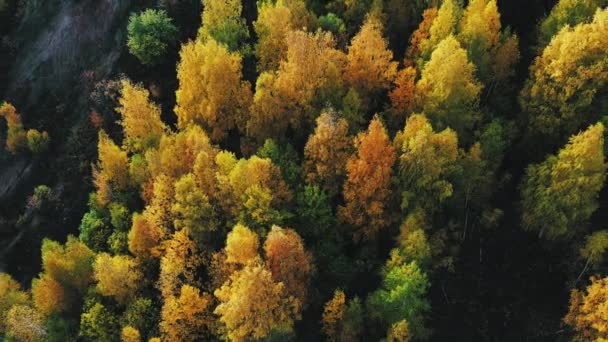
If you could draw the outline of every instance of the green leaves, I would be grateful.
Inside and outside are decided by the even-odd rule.
[[[128,39],[127,44],[129,51],[139,59],[143,64],[150,65],[158,64],[167,51],[168,47],[175,43],[177,33],[177,29],[172,22],[164,10],[157,10],[149,9],[138,14],[132,14],[129,20],[128,29]]]

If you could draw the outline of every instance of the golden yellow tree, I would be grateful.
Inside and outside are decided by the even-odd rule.
[[[279,66],[280,61],[286,59],[287,55],[287,43],[286,41],[287,33],[293,29],[291,20],[292,16],[291,10],[280,0],[275,3],[268,1],[258,2],[258,18],[253,24],[258,40],[255,47],[256,54],[259,60],[257,66],[258,71],[262,72],[264,71],[277,70]]]
[[[242,80],[241,65],[241,56],[237,53],[231,52],[225,47],[211,39],[205,42],[195,41],[183,45],[180,55],[181,59],[177,69],[179,88],[176,93],[176,105],[175,110],[180,128],[184,128],[190,124],[195,123],[200,125],[207,130],[214,141],[218,141],[224,138],[229,131],[242,126],[252,99],[250,83]]]
[[[183,285],[196,285],[195,275],[196,269],[202,264],[201,256],[195,244],[187,235],[184,231],[179,231],[174,234],[172,239],[165,242],[163,247],[165,252],[161,259],[160,265],[159,286],[162,296],[166,299],[172,296],[178,296],[179,292]]]
[[[353,39],[348,49],[347,60],[347,64],[344,72],[344,76],[351,86],[354,87],[364,100],[367,105],[378,92],[389,88],[397,72],[397,63],[393,61],[393,55],[390,49],[388,49],[388,44],[382,35],[383,28],[381,22],[371,15],[365,22],[358,33]]]
[[[136,256],[145,259],[150,257],[155,254],[154,248],[158,246],[165,234],[164,233],[163,229],[158,226],[155,219],[152,215],[150,211],[146,211],[142,214],[135,214],[132,219],[132,226],[128,236],[128,243],[129,251]]]
[[[606,307],[608,304],[608,278],[599,278],[591,277],[591,283],[584,292],[576,289],[571,290],[569,310],[563,321],[575,330],[576,334],[574,338],[575,341],[600,341],[608,338],[608,318],[606,315]]]
[[[458,24],[462,15],[462,8],[458,0],[444,0],[442,3],[430,26],[428,39],[423,39],[420,44],[420,48],[423,58],[427,59],[438,44],[450,35],[454,35],[458,27]]]
[[[541,56],[537,57],[530,69],[530,75],[521,93],[520,100],[523,109],[527,112],[531,132],[554,138],[557,142],[564,139],[597,120],[600,114],[596,111],[594,106],[604,95],[605,88],[608,83],[608,67],[605,56],[605,48],[608,44],[608,9],[597,10],[593,22],[580,24],[574,27],[565,27],[555,35],[549,44],[544,50]]]
[[[344,185],[343,193],[346,204],[338,209],[338,217],[342,222],[350,224],[355,228],[354,237],[357,241],[360,237],[373,238],[381,229],[389,224],[385,209],[390,193],[390,183],[392,172],[392,167],[396,158],[395,151],[391,144],[386,131],[379,118],[375,117],[371,122],[367,131],[359,134],[355,140],[356,152],[347,162],[347,169],[348,177]]]
[[[105,206],[110,202],[114,191],[125,191],[129,185],[129,163],[127,153],[121,150],[103,130],[99,132],[98,145],[98,154],[99,160],[96,168],[93,173],[97,190],[97,202],[101,205]]]
[[[351,146],[351,139],[348,135],[348,124],[346,120],[337,117],[335,112],[330,110],[323,113],[316,120],[317,125],[314,132],[309,138],[306,144],[304,152],[305,157],[304,168],[304,175],[307,183],[311,185],[318,185],[332,196],[338,193],[343,180],[346,174],[346,162],[349,158]]]
[[[227,263],[232,263],[244,265],[253,260],[258,256],[259,240],[258,235],[245,226],[237,224],[227,236],[225,250]]]
[[[33,280],[31,291],[33,304],[37,312],[44,316],[47,316],[51,314],[61,312],[67,308],[64,288],[60,283],[47,274],[42,274],[40,278]]]
[[[200,293],[200,289],[187,285],[181,287],[178,297],[172,296],[166,298],[162,308],[160,327],[164,340],[171,341],[192,341],[204,339],[206,332],[213,323],[213,319],[211,316],[210,308],[212,301],[212,297],[206,293]]]
[[[153,147],[157,146],[161,136],[165,131],[166,127],[161,119],[161,112],[160,107],[149,100],[149,92],[140,85],[131,83],[128,79],[121,80],[121,96],[119,99],[120,106],[116,109],[121,115],[121,119],[120,123],[125,134],[124,145],[129,151],[142,151],[149,147]]]
[[[288,294],[294,297],[299,301],[300,305],[305,305],[307,301],[308,286],[310,279],[310,274],[313,268],[312,257],[305,249],[304,244],[300,236],[293,229],[284,229],[277,226],[273,226],[267,237],[264,246],[267,267],[271,271],[274,281],[283,283]]]
[[[126,326],[122,329],[121,334],[121,342],[140,342],[141,340],[140,332],[135,328],[130,326]]]
[[[280,63],[279,71],[273,72],[262,72],[256,83],[256,90],[251,111],[251,115],[247,123],[247,134],[261,144],[268,138],[282,138],[288,127],[296,129],[302,126],[304,122],[312,122],[314,113],[313,106],[320,89],[330,83],[340,83],[341,75],[345,57],[341,52],[335,49],[335,42],[331,34],[319,31],[315,34],[298,31],[291,31],[286,35],[287,51],[287,59]]]
[[[136,261],[132,258],[128,256],[111,256],[106,253],[101,253],[96,258],[94,265],[94,276],[97,281],[97,289],[99,293],[105,296],[109,296],[114,298],[120,303],[125,303],[132,298],[139,287],[143,276]]]
[[[88,286],[93,282],[93,265],[95,253],[91,250],[82,242],[76,238],[70,235],[67,240],[64,246],[52,240],[44,239],[42,245],[42,261],[43,271],[56,280],[67,290],[84,292]]]
[[[247,264],[241,271],[235,272],[225,284],[214,293],[220,303],[213,312],[221,317],[219,319],[227,328],[226,336],[232,341],[240,341],[248,339],[258,339],[268,336],[271,331],[284,332],[291,331],[295,320],[300,318],[300,307],[296,299],[288,295],[284,285],[273,281],[272,275],[261,262]]]
[[[467,59],[467,54],[455,37],[450,35],[439,43],[433,52],[429,61],[425,65],[420,78],[416,86],[416,95],[421,109],[433,123],[435,127],[441,129],[450,127],[457,131],[460,136],[470,136],[470,130],[475,122],[479,119],[478,106],[482,86],[475,77],[475,66]]]

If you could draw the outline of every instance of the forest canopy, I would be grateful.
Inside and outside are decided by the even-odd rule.
[[[16,245],[35,251],[34,266],[22,267],[14,257],[7,269],[0,261],[0,341],[352,341],[505,340],[608,341],[608,263],[607,172],[605,139],[608,110],[608,2],[600,0],[558,0],[534,9],[539,16],[529,23],[513,19],[513,5],[491,0],[408,1],[404,0],[257,0],[163,0],[130,5],[112,42],[120,49],[111,72],[85,86],[74,87],[74,102],[54,107],[72,115],[57,115],[48,108],[8,95],[0,104],[0,169],[12,170],[24,163],[50,176],[10,185],[22,200],[0,211],[0,223],[14,227]],[[0,19],[9,15],[16,24],[36,11],[21,1],[0,0]],[[73,78],[84,81],[100,76],[101,67]],[[7,29],[6,37],[26,35],[21,29]]]

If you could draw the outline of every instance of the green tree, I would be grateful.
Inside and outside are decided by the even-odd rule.
[[[169,47],[175,43],[177,30],[172,21],[163,10],[148,9],[138,14],[132,14],[127,28],[128,34],[128,39],[127,44],[129,51],[139,59],[143,64],[152,65],[159,63]]]
[[[388,327],[404,319],[408,322],[413,335],[419,337],[423,337],[426,333],[424,325],[424,315],[430,310],[430,306],[425,297],[427,291],[430,285],[427,277],[425,273],[421,270],[415,262],[389,267],[384,272],[381,288],[371,294],[368,300],[373,314]]]

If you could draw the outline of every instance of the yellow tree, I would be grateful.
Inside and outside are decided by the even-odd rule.
[[[578,231],[585,227],[585,223],[599,206],[598,201],[599,193],[603,186],[606,178],[606,164],[604,160],[604,126],[599,123],[576,135],[571,137],[569,143],[559,152],[557,156],[551,155],[543,163],[531,165],[527,168],[521,187],[523,215],[522,222],[524,229],[538,231],[540,236],[546,235],[548,239],[556,239],[562,237],[571,237]]]
[[[119,99],[120,106],[116,109],[121,115],[121,119],[120,123],[125,134],[124,145],[129,151],[142,151],[149,147],[153,147],[157,146],[161,136],[165,131],[166,127],[161,119],[161,112],[159,106],[149,100],[149,92],[140,85],[131,83],[128,79],[123,79],[121,83],[121,96]]]
[[[349,127],[346,120],[338,118],[332,110],[322,113],[316,120],[317,125],[314,132],[309,138],[306,144],[304,152],[305,157],[304,168],[304,175],[307,183],[311,185],[318,185],[332,196],[338,193],[343,180],[346,174],[346,162],[349,156],[351,147],[351,140],[348,134]]]
[[[21,285],[8,274],[4,273],[0,273],[0,333],[6,333],[7,325],[7,315],[12,306],[19,305],[24,305],[28,303],[29,297],[27,293],[21,290]]]
[[[188,237],[184,231],[179,231],[174,234],[172,239],[165,242],[163,247],[165,252],[161,259],[160,265],[159,286],[162,296],[166,299],[172,296],[178,296],[179,292],[183,285],[196,285],[195,272],[202,262],[200,253],[197,248],[194,242]]]
[[[605,56],[605,48],[608,44],[608,9],[597,11],[592,22],[580,24],[574,27],[565,27],[555,36],[530,68],[530,75],[520,96],[521,107],[527,112],[530,129],[533,133],[554,138],[555,142],[566,138],[599,118],[600,114],[596,109],[600,102],[605,100],[605,90],[608,83],[608,67]]]
[[[225,249],[226,257],[225,262],[238,264],[240,265],[244,265],[258,257],[259,241],[258,235],[245,226],[237,224],[227,236]]]
[[[608,338],[608,318],[606,315],[606,307],[608,304],[608,278],[600,278],[591,277],[591,283],[584,292],[576,289],[571,290],[569,311],[564,318],[564,322],[573,328],[576,333],[573,341],[601,341]]]
[[[494,66],[498,62],[502,62],[500,69],[505,70],[512,70],[519,56],[517,48],[517,39],[516,35],[502,34],[500,16],[496,0],[472,0],[468,5],[464,12],[460,25],[460,31],[458,37],[461,42],[468,51],[469,57],[477,67],[477,76],[487,84],[491,82],[504,80],[510,74],[506,72],[500,73],[494,73],[499,69]],[[507,43],[507,48],[502,46]]]
[[[357,35],[353,39],[348,49],[347,60],[347,64],[344,73],[345,78],[349,83],[364,99],[364,103],[368,104],[378,92],[388,89],[396,75],[397,71],[397,63],[393,61],[393,54],[388,48],[388,44],[382,35],[383,28],[381,22],[371,15],[365,22]]]
[[[220,303],[213,312],[220,316],[219,320],[225,325],[227,338],[233,341],[240,341],[248,339],[259,339],[268,336],[271,331],[286,332],[293,330],[294,319],[300,319],[300,307],[296,299],[288,295],[283,283],[277,283],[273,281],[271,272],[260,262],[255,262],[247,265],[241,271],[236,271],[224,285],[214,293]]]
[[[43,240],[42,247],[42,260],[43,272],[46,273],[61,284],[67,290],[84,292],[88,286],[93,282],[93,265],[95,253],[88,248],[85,244],[76,238],[70,235],[64,245],[48,239]]]
[[[333,298],[325,304],[322,316],[322,329],[323,331],[330,341],[339,341],[339,337],[342,329],[341,326],[347,308],[346,301],[346,296],[342,290],[335,290]]]
[[[258,3],[258,18],[253,24],[258,40],[255,47],[255,51],[258,58],[257,70],[261,72],[266,71],[277,70],[279,66],[280,61],[286,59],[288,50],[286,39],[287,35],[293,28],[291,20],[292,15],[291,11],[281,0],[274,3],[270,1],[262,1]]]
[[[479,99],[482,86],[475,77],[475,66],[468,60],[466,52],[454,37],[450,35],[438,44],[429,61],[425,65],[420,78],[416,86],[416,95],[419,102],[419,106],[432,122],[435,127],[441,129],[450,127],[457,131],[460,137],[470,137],[470,130],[479,118]]]
[[[109,296],[115,298],[118,302],[123,304],[132,298],[139,287],[143,276],[136,261],[132,258],[128,256],[111,256],[106,253],[101,253],[96,258],[94,265],[94,276],[97,281],[97,289],[99,293],[105,296]]]
[[[432,51],[436,48],[439,43],[449,36],[455,34],[462,15],[462,9],[458,0],[444,0],[442,3],[437,13],[430,26],[428,39],[423,39],[420,44],[420,48],[423,59],[427,60]]]
[[[192,172],[197,159],[200,153],[205,152],[210,159],[214,159],[218,151],[211,143],[207,135],[199,125],[190,125],[176,134],[164,135],[162,137],[158,149],[148,150],[145,154],[146,162],[152,178],[157,177],[167,177],[171,179],[171,188],[173,188],[173,181],[188,173]]]
[[[128,243],[129,251],[136,256],[145,259],[150,257],[155,254],[154,250],[159,244],[165,235],[163,229],[158,226],[155,219],[152,215],[150,211],[146,211],[142,214],[135,214],[132,219],[132,226],[128,236]]]
[[[362,237],[371,238],[375,236],[378,231],[389,224],[389,220],[385,212],[386,206],[390,193],[390,183],[392,172],[392,167],[396,159],[395,151],[390,142],[388,135],[379,118],[375,117],[371,122],[367,131],[359,134],[355,140],[356,152],[347,162],[347,169],[348,177],[344,185],[343,193],[346,206],[339,207],[338,216],[342,222],[350,224],[355,228],[354,237],[356,241]]]
[[[67,305],[65,295],[65,291],[62,285],[48,274],[43,274],[32,282],[32,287],[31,289],[33,304],[37,312],[44,316],[47,316],[51,314],[61,312],[67,308]]]
[[[192,341],[204,339],[206,332],[213,323],[213,319],[211,316],[210,307],[213,299],[208,293],[200,293],[200,289],[187,285],[182,286],[178,297],[172,296],[166,298],[162,308],[160,327],[164,340],[171,341]]]
[[[180,55],[181,59],[177,69],[179,88],[176,93],[176,105],[175,110],[180,128],[184,128],[192,123],[199,124],[207,130],[214,141],[218,141],[224,138],[229,131],[238,127],[242,127],[246,114],[252,100],[251,88],[249,82],[242,80],[241,65],[241,56],[237,53],[232,52],[211,38],[205,42],[195,41],[183,45]]]
[[[8,335],[15,337],[17,341],[30,342],[34,342],[43,341],[46,336],[46,332],[43,319],[39,313],[28,305],[14,305],[8,312],[6,315],[6,322]]]
[[[247,123],[247,133],[259,143],[263,142],[268,138],[282,138],[288,127],[299,128],[306,122],[312,123],[314,113],[313,106],[321,89],[331,83],[340,83],[344,60],[344,55],[339,51],[335,49],[335,42],[331,34],[320,31],[314,34],[301,31],[291,31],[286,35],[287,51],[287,59],[280,63],[279,71],[273,72],[262,72],[256,83],[256,90],[251,111],[251,115]]]
[[[137,329],[130,326],[126,326],[122,329],[121,334],[121,342],[140,342],[141,340],[140,332]]]
[[[96,168],[93,173],[97,192],[97,203],[103,206],[107,205],[111,200],[114,191],[118,192],[126,190],[129,185],[129,163],[127,153],[121,150],[103,130],[99,132],[98,145],[98,156],[99,160]]]
[[[277,226],[273,226],[267,237],[264,246],[267,267],[271,271],[274,281],[283,283],[287,292],[298,300],[301,305],[305,305],[307,301],[308,286],[310,279],[310,274],[313,268],[312,257],[305,249],[304,244],[300,236],[293,229],[284,229]]]

